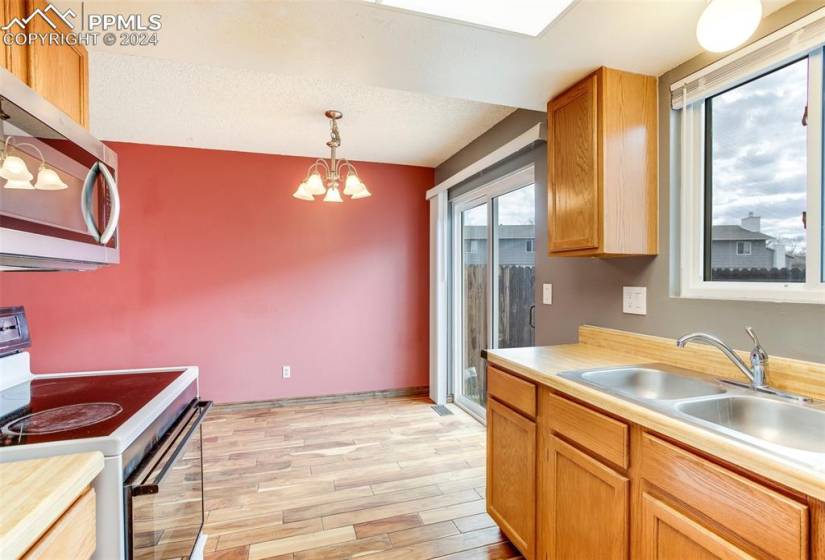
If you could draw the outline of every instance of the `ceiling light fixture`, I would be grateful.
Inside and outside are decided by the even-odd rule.
[[[339,189],[341,177],[346,173],[343,194],[355,199],[365,198],[371,196],[365,185],[360,179],[354,166],[345,159],[337,159],[337,150],[341,145],[341,140],[337,122],[343,116],[341,112],[334,110],[327,110],[324,115],[330,120],[330,140],[326,143],[330,150],[330,160],[317,159],[309,168],[306,178],[302,181],[293,195],[296,199],[311,201],[315,200],[315,196],[324,195],[323,201],[339,203],[344,202]]]
[[[46,166],[43,154],[35,145],[28,143],[13,143],[10,136],[4,141],[2,154],[0,154],[0,178],[7,179],[3,188],[23,190],[60,190],[68,188],[67,184],[62,180],[56,171]],[[23,146],[28,147],[36,151],[41,161],[35,185],[31,183],[33,176],[22,158],[9,154],[9,150],[13,147],[19,150]]]
[[[762,5],[761,0],[710,0],[698,20],[696,31],[697,40],[704,49],[713,52],[724,52],[729,51],[743,44],[756,30],[762,18]]]

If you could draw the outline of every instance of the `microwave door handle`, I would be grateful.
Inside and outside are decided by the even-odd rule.
[[[201,425],[213,403],[212,401],[200,401],[196,406],[200,408],[198,415],[192,424],[186,432],[178,437],[178,440],[172,449],[165,452],[169,454],[169,458],[159,472],[152,481],[131,487],[131,495],[157,494],[159,490],[159,486],[163,481],[189,442],[196,430]]]
[[[100,171],[101,165],[97,161],[89,170],[87,174],[81,194],[81,212],[89,233],[97,242],[101,242],[101,235],[92,215],[92,197],[94,190],[94,184]]]
[[[98,162],[99,169],[103,176],[105,184],[109,192],[110,198],[110,215],[109,220],[104,230],[100,235],[99,242],[104,245],[108,243],[116,231],[119,224],[121,206],[118,188],[115,180],[108,168],[104,165]]]

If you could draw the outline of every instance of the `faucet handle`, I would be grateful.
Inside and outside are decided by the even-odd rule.
[[[745,328],[746,332],[750,337],[756,346],[761,346],[757,335],[754,330],[751,326],[746,326]]]
[[[746,326],[745,330],[749,336],[752,340],[755,346],[751,353],[752,355],[756,354],[764,361],[768,356],[762,346],[756,333],[752,327]]]

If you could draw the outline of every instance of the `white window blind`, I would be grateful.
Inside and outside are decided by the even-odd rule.
[[[763,74],[811,51],[825,44],[825,8],[821,8],[783,28],[731,54],[671,85],[673,109],[679,109],[738,85],[759,74]]]

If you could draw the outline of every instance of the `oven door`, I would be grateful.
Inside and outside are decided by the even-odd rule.
[[[125,483],[126,533],[127,559],[149,559],[194,558],[193,552],[200,536],[204,520],[201,424],[213,402],[195,400],[185,411]]]

